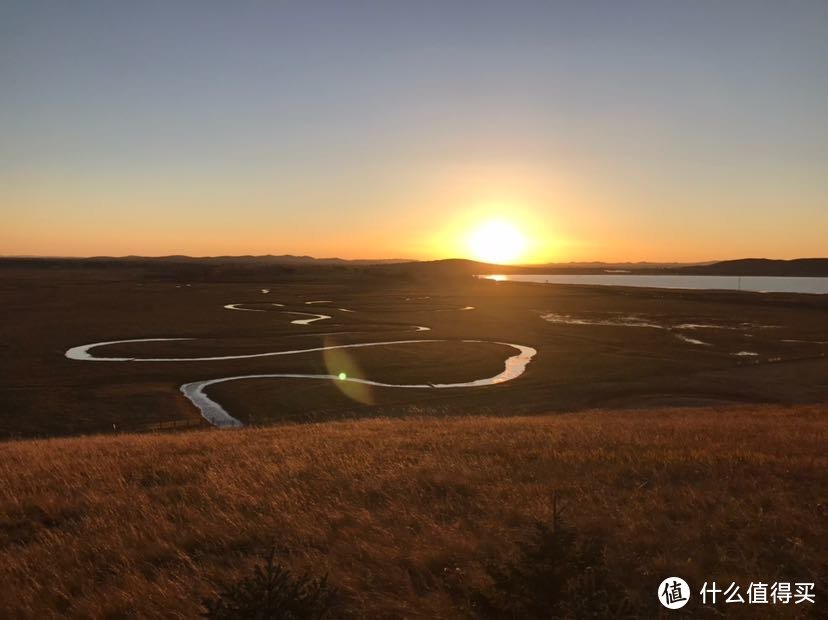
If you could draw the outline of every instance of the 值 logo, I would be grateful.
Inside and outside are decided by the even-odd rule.
[[[661,582],[657,593],[660,601],[663,606],[669,609],[678,609],[687,604],[690,596],[690,588],[686,581],[677,577],[669,577]]]

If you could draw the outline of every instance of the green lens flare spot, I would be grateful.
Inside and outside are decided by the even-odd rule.
[[[341,371],[338,375],[339,380],[345,380],[347,377],[346,373],[342,372]]]

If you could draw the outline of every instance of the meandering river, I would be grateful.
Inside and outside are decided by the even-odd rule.
[[[241,427],[242,423],[206,394],[205,389],[213,384],[251,379],[280,378],[351,382],[380,387],[408,389],[432,389],[465,388],[489,386],[515,379],[522,374],[537,351],[532,347],[502,342],[493,342],[513,349],[518,352],[505,360],[504,370],[494,376],[456,383],[395,384],[331,374],[304,374],[284,373],[229,376],[186,383],[179,388],[206,420],[215,426],[224,428]],[[183,362],[235,360],[305,354],[337,349],[349,349],[430,343],[445,343],[454,341],[433,339],[380,341],[245,354],[192,357],[132,357],[97,355],[94,350],[109,345],[197,340],[193,338],[175,338],[148,338],[106,341],[75,346],[66,351],[65,356],[71,360],[105,362]],[[296,325],[307,325],[315,321],[330,319],[330,316],[291,311],[279,311],[284,314],[305,315],[313,318],[290,321]],[[240,307],[244,304],[233,303],[223,306],[227,310],[260,312],[265,310]],[[462,340],[453,342],[476,343],[489,343],[489,341],[471,340]],[[427,326],[413,326],[416,331],[429,331]],[[270,306],[285,307],[277,303],[269,303]],[[467,306],[458,310],[473,310]],[[305,303],[332,303],[327,301]]]

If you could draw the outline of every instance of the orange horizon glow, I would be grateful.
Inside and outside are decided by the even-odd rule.
[[[407,243],[374,243],[370,240],[349,244],[317,242],[304,245],[293,240],[271,243],[266,241],[205,243],[203,239],[185,241],[165,239],[147,240],[140,243],[115,243],[108,240],[108,236],[116,236],[114,232],[103,231],[97,239],[68,239],[66,235],[56,239],[30,237],[24,242],[16,242],[0,231],[0,257],[46,257],[85,258],[97,256],[123,257],[128,256],[159,257],[178,255],[192,257],[288,255],[351,260],[377,260],[394,259],[420,261],[451,259],[467,259],[502,265],[540,265],[550,263],[589,262],[624,263],[648,262],[659,263],[693,263],[753,257],[760,258],[785,259],[823,257],[827,253],[812,242],[810,249],[801,243],[785,243],[783,237],[763,251],[745,244],[733,244],[727,249],[708,243],[701,243],[699,252],[677,251],[649,246],[639,248],[627,247],[620,251],[606,252],[607,246],[597,241],[590,243],[557,239],[545,242],[535,238],[527,239],[527,248],[508,260],[497,260],[495,256],[486,256],[469,249],[470,230],[456,233],[451,241],[443,231],[424,235],[424,239],[435,238],[436,242],[424,242],[420,239]]]
[[[354,180],[355,189],[331,207],[331,196],[310,186],[300,186],[287,193],[256,184],[245,192],[216,186],[207,179],[190,179],[186,186],[161,184],[150,190],[114,183],[50,183],[4,188],[0,197],[15,208],[4,213],[4,226],[0,231],[0,255],[72,256],[167,256],[310,255],[318,258],[434,260],[448,258],[467,258],[495,264],[535,264],[598,261],[609,262],[700,262],[749,257],[790,258],[825,255],[824,239],[819,226],[807,226],[791,218],[779,223],[772,208],[757,211],[749,218],[722,221],[711,227],[709,220],[685,216],[694,209],[667,214],[637,215],[632,204],[639,196],[608,199],[601,183],[563,174],[563,163],[554,175],[529,164],[503,163],[440,169],[419,179],[416,186],[401,181],[366,200],[358,187],[366,181]],[[495,221],[514,247],[506,253],[497,249],[497,230],[472,243],[471,239]],[[799,234],[783,234],[785,226],[800,225]]]

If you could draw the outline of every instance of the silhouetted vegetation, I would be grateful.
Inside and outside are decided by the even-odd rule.
[[[476,614],[482,618],[503,619],[596,618],[623,617],[628,605],[623,589],[610,575],[604,558],[605,546],[598,537],[581,535],[562,524],[556,493],[553,497],[553,512],[551,522],[537,522],[531,537],[519,544],[517,553],[505,559],[488,563],[487,571],[492,581],[492,586],[471,595]]]
[[[332,610],[337,591],[327,583],[327,577],[316,579],[303,575],[296,576],[275,561],[274,553],[272,550],[265,563],[256,566],[252,574],[226,587],[217,598],[206,600],[204,617],[214,620],[317,620],[325,617]]]

